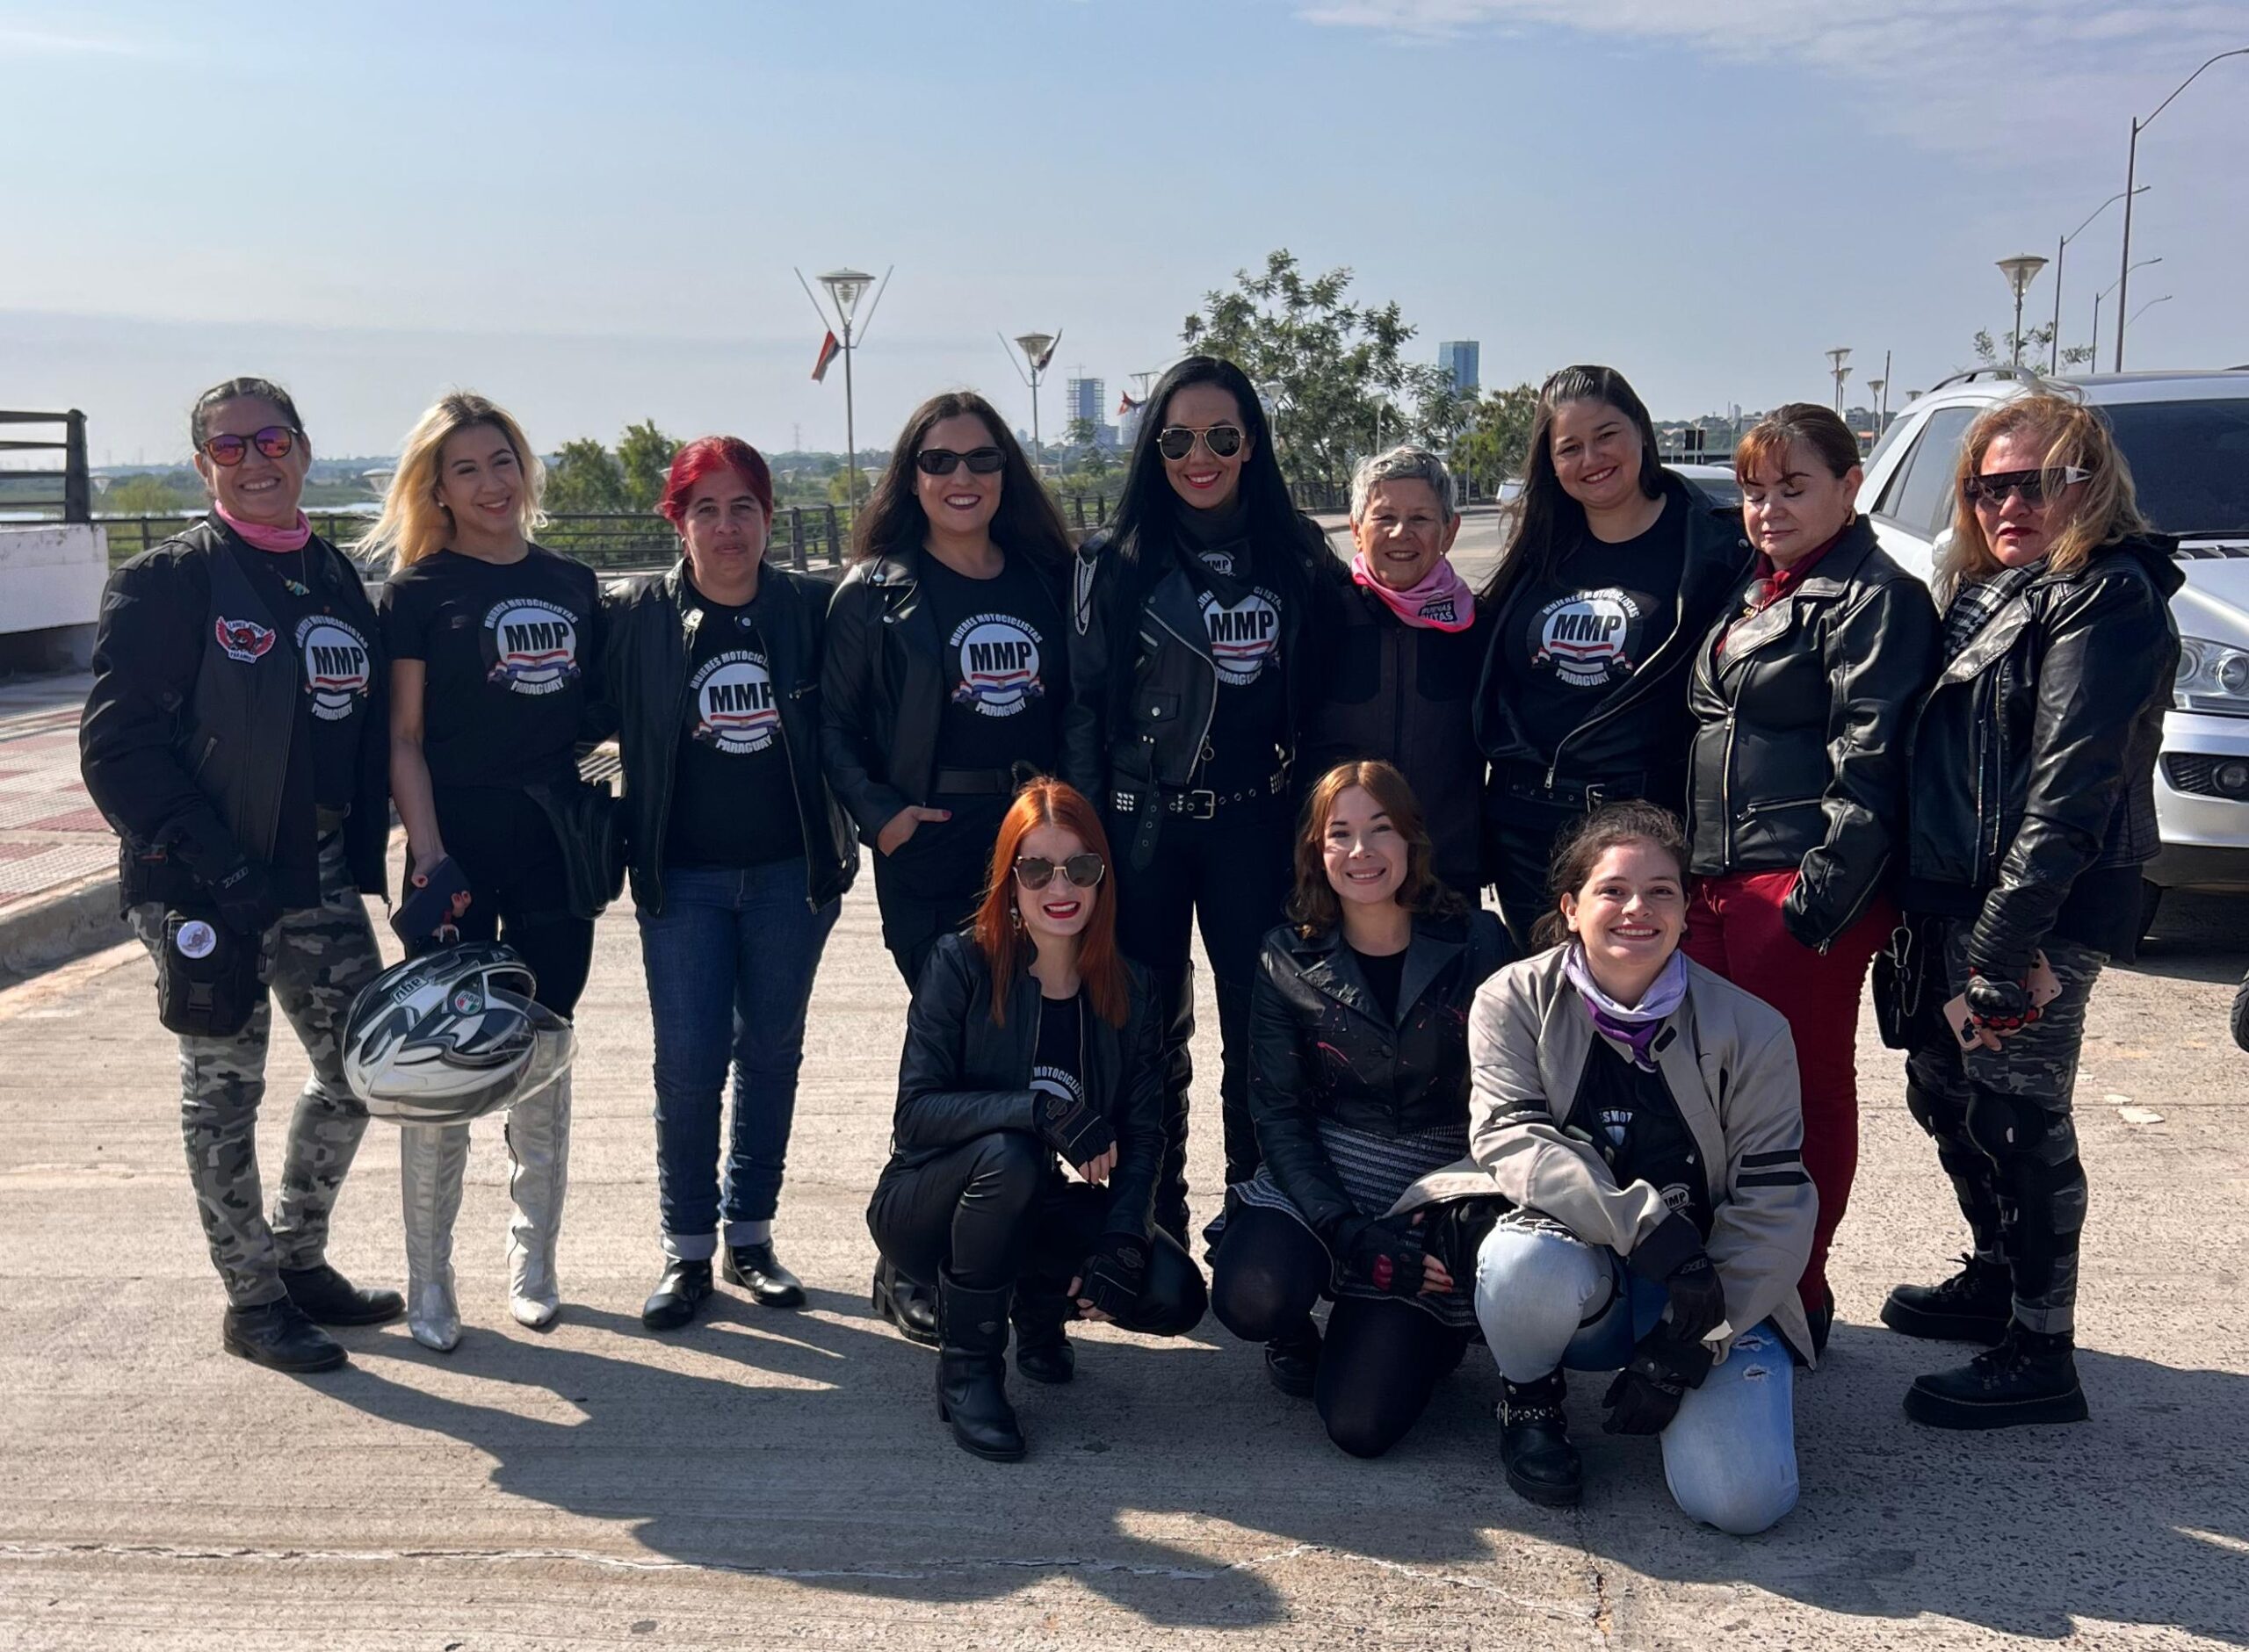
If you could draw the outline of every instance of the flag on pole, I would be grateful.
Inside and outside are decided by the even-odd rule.
[[[1128,393],[1121,393],[1117,414],[1121,417],[1132,412],[1140,405],[1132,399]]]
[[[833,330],[825,333],[811,377],[814,382],[823,382],[825,373],[841,351],[842,348]]]
[[[1036,371],[1044,372],[1051,362],[1059,344],[1060,335],[1059,332],[1056,335],[1049,341],[1046,349],[1031,364]]]

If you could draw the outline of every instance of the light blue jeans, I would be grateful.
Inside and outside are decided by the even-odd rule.
[[[1634,1343],[1658,1322],[1667,1300],[1664,1288],[1630,1273],[1616,1253],[1551,1230],[1501,1224],[1490,1233],[1479,1252],[1475,1295],[1478,1317],[1502,1376],[1516,1384],[1537,1381],[1560,1367],[1593,1371],[1617,1370],[1631,1360]],[[1795,1507],[1799,1491],[1792,1417],[1793,1361],[1769,1320],[1737,1337],[1726,1358],[1683,1398],[1677,1414],[1660,1436],[1667,1482],[1678,1507],[1692,1518],[1738,1536],[1767,1530]]]

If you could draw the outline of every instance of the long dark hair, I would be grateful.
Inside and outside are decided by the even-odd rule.
[[[1294,852],[1295,885],[1285,911],[1302,938],[1311,941],[1334,930],[1341,921],[1341,901],[1327,876],[1324,856],[1325,837],[1336,801],[1345,790],[1356,787],[1367,792],[1408,847],[1407,869],[1394,898],[1396,904],[1421,916],[1457,917],[1467,910],[1466,902],[1441,882],[1433,870],[1434,848],[1417,798],[1400,771],[1381,761],[1357,761],[1335,766],[1313,785],[1302,812]]]
[[[1561,487],[1551,455],[1551,433],[1556,413],[1564,405],[1592,400],[1614,408],[1637,426],[1643,445],[1638,485],[1645,498],[1662,497],[1667,476],[1659,459],[1659,442],[1646,407],[1620,372],[1602,364],[1567,365],[1549,377],[1541,388],[1536,408],[1522,493],[1515,503],[1513,530],[1501,559],[1478,600],[1493,604],[1518,578],[1551,576],[1561,556],[1581,538],[1587,524],[1583,507]]]
[[[1558,841],[1550,865],[1547,906],[1532,928],[1533,946],[1548,949],[1566,941],[1569,932],[1558,904],[1563,894],[1580,891],[1595,866],[1609,849],[1628,842],[1645,841],[1674,861],[1683,889],[1688,876],[1689,848],[1680,819],[1662,806],[1639,799],[1605,805],[1582,819]]]
[[[1176,537],[1181,512],[1187,509],[1170,483],[1157,443],[1171,397],[1189,385],[1211,384],[1231,393],[1240,410],[1243,431],[1251,445],[1240,478],[1240,496],[1252,535],[1296,550],[1300,557],[1290,571],[1309,573],[1313,557],[1326,552],[1317,529],[1309,527],[1295,509],[1276,455],[1270,426],[1255,388],[1238,364],[1221,357],[1194,354],[1175,364],[1157,382],[1141,414],[1110,543],[1126,559],[1139,559],[1146,545],[1168,546]]]
[[[857,524],[851,550],[854,560],[919,550],[928,536],[929,522],[916,495],[917,455],[933,425],[956,416],[974,416],[985,424],[1003,458],[1002,493],[990,530],[992,539],[1009,554],[1024,554],[1059,570],[1074,553],[1062,516],[1002,417],[983,396],[971,390],[956,390],[932,396],[913,412],[900,433],[888,463]]]

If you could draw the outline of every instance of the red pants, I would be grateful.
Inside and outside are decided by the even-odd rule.
[[[1880,898],[1822,955],[1795,941],[1783,923],[1780,908],[1798,877],[1794,869],[1735,874],[1699,881],[1689,901],[1683,949],[1690,958],[1764,1000],[1782,1014],[1791,1028],[1801,1077],[1804,1166],[1819,1194],[1819,1208],[1811,1256],[1798,1288],[1807,1311],[1819,1307],[1827,1291],[1825,1266],[1833,1236],[1845,1213],[1858,1158],[1855,1040],[1861,995],[1870,963],[1897,923],[1888,898]]]

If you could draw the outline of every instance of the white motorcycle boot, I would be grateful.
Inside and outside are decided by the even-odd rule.
[[[534,1330],[551,1324],[560,1309],[555,1254],[566,1193],[572,1083],[567,1071],[538,1094],[512,1107],[508,1115],[505,1134],[511,1161],[510,1192],[515,1209],[509,1231],[510,1310],[517,1322]]]
[[[470,1126],[406,1125],[401,1129],[401,1180],[408,1268],[407,1305],[409,1331],[417,1342],[438,1352],[450,1352],[459,1340],[460,1324],[452,1260],[453,1230],[462,1196],[464,1175],[470,1146]]]

